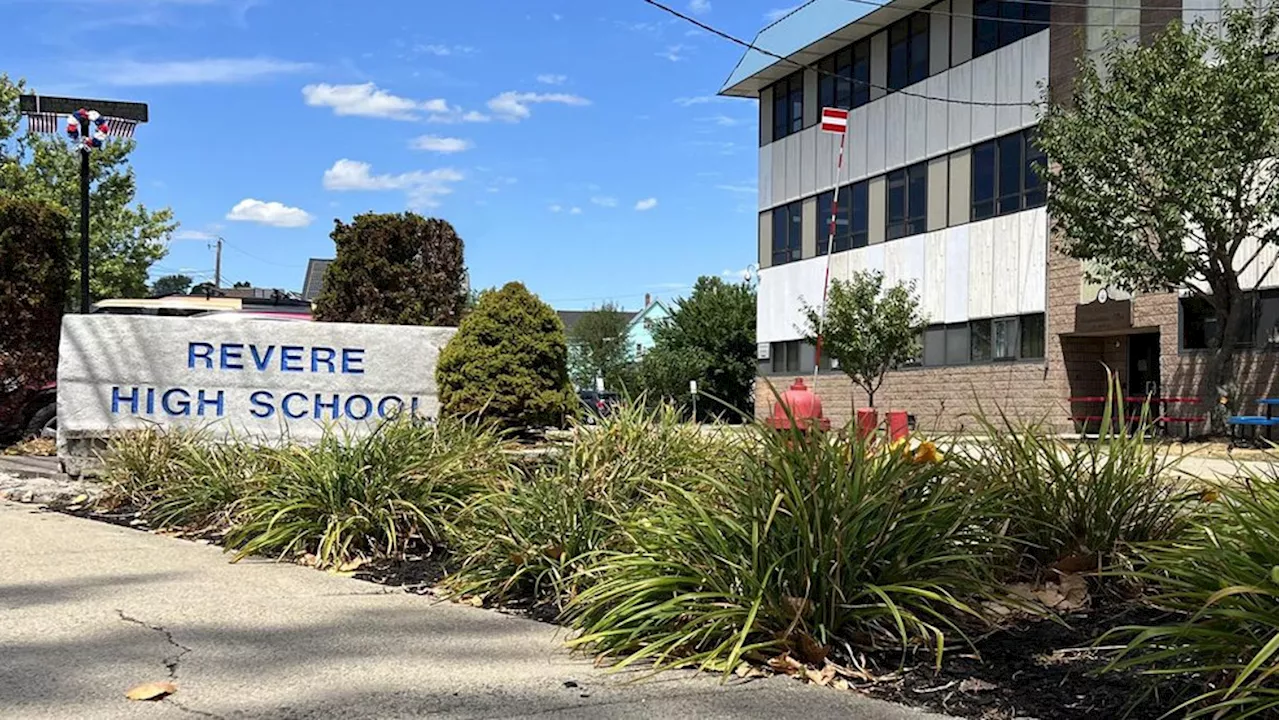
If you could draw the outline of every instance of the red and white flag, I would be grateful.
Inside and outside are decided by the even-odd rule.
[[[821,117],[821,130],[825,132],[830,132],[840,134],[844,134],[846,130],[848,121],[848,110],[839,108],[823,107]]]

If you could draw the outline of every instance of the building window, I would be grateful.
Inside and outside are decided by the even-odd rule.
[[[975,221],[1043,205],[1045,201],[1045,185],[1034,169],[1034,164],[1043,164],[1045,156],[1035,141],[1036,136],[1034,128],[1015,133],[974,146],[971,155],[971,220]]]
[[[946,365],[962,365],[970,362],[969,323],[959,323],[946,326]]]
[[[803,117],[803,71],[799,71],[773,84],[773,140],[778,140],[802,129]]]
[[[1049,27],[1050,0],[974,0],[973,40],[973,56],[977,57],[1045,29]]]
[[[775,266],[800,260],[802,251],[802,203],[798,201],[773,209],[772,214],[773,236],[771,264]]]
[[[840,189],[835,227],[833,252],[839,252],[855,248],[865,247],[868,243],[868,185],[865,180]],[[818,195],[817,207],[819,220],[817,245],[819,255],[826,255],[828,239],[831,235],[830,224],[833,193],[829,191]]]
[[[936,325],[928,327],[924,330],[922,343],[923,347],[923,364],[927,366],[940,366],[946,364],[945,326]]]
[[[925,13],[916,13],[890,26],[889,33],[888,66],[888,87],[892,90],[901,89],[928,77],[929,55],[929,15]]]
[[[992,349],[991,360],[1010,360],[1018,358],[1018,317],[991,320],[991,345]]]
[[[975,362],[985,362],[992,359],[992,323],[979,321],[971,323],[970,334],[970,361]]]
[[[1020,328],[1020,342],[1019,359],[1043,359],[1045,355],[1045,317],[1042,313],[1021,316],[1019,324]]]
[[[997,319],[983,319],[947,325],[934,325],[926,328],[922,337],[923,352],[922,361],[924,366],[950,366],[1005,361],[1043,359],[1045,346],[1044,315],[1040,313]]]
[[[886,238],[890,240],[925,232],[927,207],[927,163],[922,162],[890,173],[886,177]]]
[[[776,373],[798,372],[800,368],[800,340],[771,342],[771,371]]]
[[[864,39],[838,51],[820,61],[818,65],[819,72],[818,85],[820,107],[838,107],[850,109],[867,104],[870,99],[870,39]]]
[[[1248,293],[1245,301],[1250,303],[1249,316],[1240,329],[1236,339],[1236,347],[1266,349],[1277,345],[1280,328],[1280,300],[1276,290],[1265,290],[1255,293]],[[1197,295],[1180,299],[1180,347],[1184,350],[1200,350],[1213,349],[1218,331],[1218,323],[1213,307],[1206,299]]]

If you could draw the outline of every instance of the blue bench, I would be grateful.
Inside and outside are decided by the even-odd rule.
[[[1234,440],[1244,441],[1244,428],[1252,428],[1252,439],[1256,441],[1259,428],[1275,428],[1280,427],[1280,417],[1273,415],[1273,409],[1280,405],[1280,401],[1275,398],[1264,398],[1257,401],[1258,405],[1266,406],[1267,415],[1243,415],[1229,417],[1226,422]]]

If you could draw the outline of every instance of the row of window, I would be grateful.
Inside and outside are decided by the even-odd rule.
[[[1032,165],[1044,162],[1044,154],[1035,144],[1035,131],[1033,127],[975,146],[971,155],[971,222],[1045,205],[1045,187]],[[817,255],[827,255],[828,237],[834,237],[832,253],[866,246],[869,242],[869,179],[840,188],[838,197],[830,190],[817,195],[818,233]],[[885,239],[891,240],[922,233],[927,230],[928,185],[928,162],[922,162],[885,174]],[[774,209],[771,220],[773,232],[772,266],[799,260],[802,256],[802,202],[796,201]],[[834,234],[830,226],[834,206]]]
[[[977,320],[961,323],[931,325],[924,330],[920,339],[920,354],[908,366],[938,367],[1024,360],[1044,359],[1045,353],[1045,317],[1043,313],[1009,317]],[[813,368],[813,353],[807,351],[810,345],[800,340],[774,342],[770,344],[770,370],[774,373],[812,372]],[[824,355],[821,370],[829,370],[834,366]],[[803,354],[806,360],[803,367],[801,360]]]
[[[1050,0],[975,0],[972,27],[973,57],[983,55],[1049,27]],[[871,39],[869,35],[818,61],[818,106],[852,109],[869,103],[872,98],[872,62]],[[930,55],[930,16],[927,9],[895,22],[882,32],[887,33],[886,86],[889,91],[899,90],[929,77]],[[775,141],[803,129],[803,71],[799,71],[773,84],[773,132],[769,139]]]
[[[1252,307],[1249,319],[1241,328],[1235,340],[1237,348],[1249,348],[1264,349],[1276,347],[1280,333],[1280,297],[1275,289],[1248,294]],[[1217,335],[1217,320],[1212,306],[1203,297],[1183,297],[1180,302],[1180,350],[1209,350]]]

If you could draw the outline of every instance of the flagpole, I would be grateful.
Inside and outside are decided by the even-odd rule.
[[[835,167],[835,183],[829,225],[828,244],[826,250],[826,264],[824,275],[822,298],[819,315],[819,324],[815,349],[815,362],[813,380],[813,392],[817,393],[818,373],[821,359],[830,270],[830,259],[833,251],[840,187],[840,177],[842,169],[845,141],[848,131],[847,114],[844,129],[840,134],[840,140]]]

